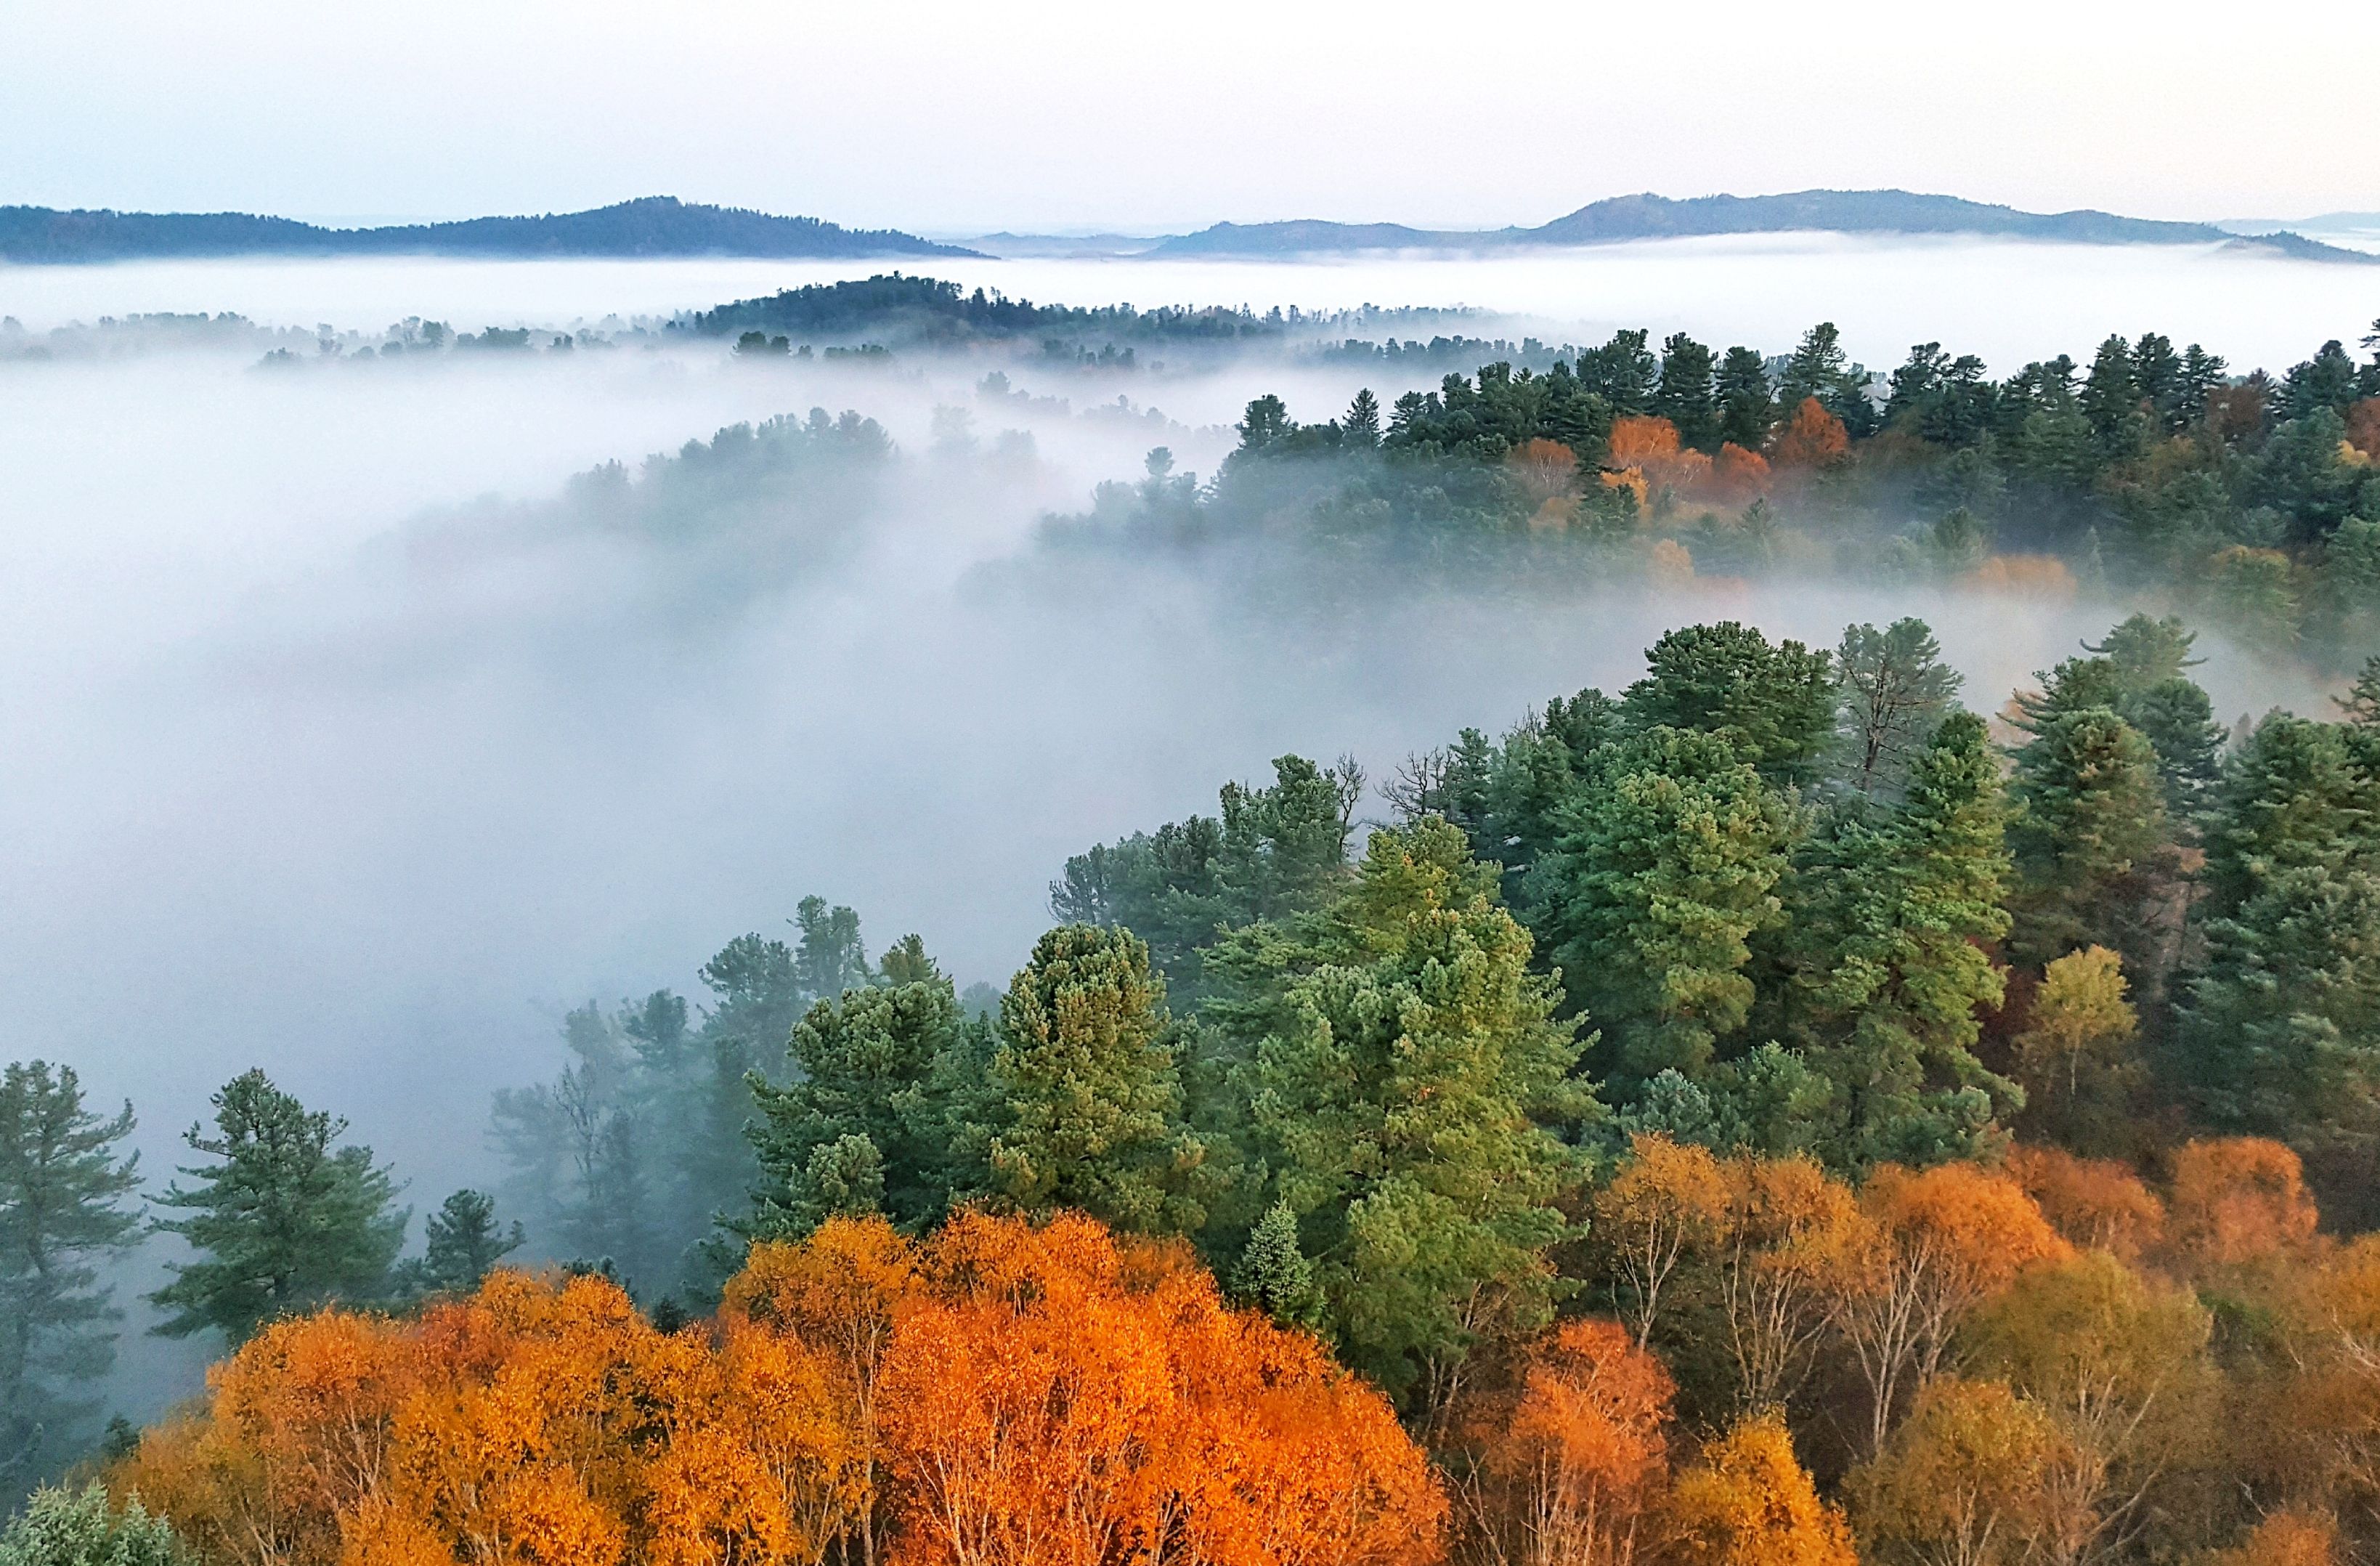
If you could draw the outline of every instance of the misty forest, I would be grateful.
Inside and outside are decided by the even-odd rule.
[[[2007,364],[1943,336],[1871,369],[1831,322],[1752,344],[1429,309],[1078,308],[892,272],[639,319],[302,332],[220,312],[0,329],[0,372],[71,401],[222,364],[220,396],[358,409],[359,443],[445,397],[482,422],[562,377],[633,376],[611,455],[411,504],[191,632],[198,668],[248,693],[208,718],[175,682],[77,752],[101,797],[149,765],[188,792],[72,861],[47,796],[9,836],[31,892],[89,862],[140,911],[59,929],[127,945],[354,901],[309,744],[376,735],[373,853],[423,899],[383,927],[305,912],[338,961],[236,964],[224,989],[297,993],[268,1027],[179,1000],[128,1012],[99,957],[37,977],[74,997],[0,1046],[0,1566],[2309,1566],[2380,1558],[2380,322],[2259,368],[2145,323]],[[298,818],[332,868],[299,878],[257,838],[192,868],[152,861],[156,834],[236,793]],[[436,836],[481,782],[586,832],[552,879],[503,815]],[[407,927],[443,887],[462,960]],[[193,459],[159,425],[136,445],[164,474]],[[478,771],[534,740],[539,771]]]

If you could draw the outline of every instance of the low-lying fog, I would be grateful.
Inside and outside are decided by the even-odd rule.
[[[1365,376],[1257,361],[1195,377],[1114,379],[1016,370],[1034,403],[978,395],[983,362],[752,366],[706,344],[516,358],[457,355],[260,372],[250,353],[176,352],[0,366],[0,984],[12,998],[0,1056],[73,1062],[100,1098],[132,1097],[155,1172],[215,1086],[250,1063],[336,1113],[412,1180],[417,1207],[493,1171],[481,1139],[490,1089],[551,1075],[563,1009],[666,985],[695,993],[698,964],[740,931],[774,931],[811,891],[860,910],[873,952],[914,929],[960,981],[1005,978],[1046,921],[1045,885],[1071,851],[1198,808],[1283,751],[1361,757],[1376,776],[1468,723],[1497,730],[1548,695],[1632,679],[1643,648],[1670,625],[1728,614],[1829,646],[1846,620],[1926,615],[1983,705],[2108,625],[2119,610],[1781,586],[1658,601],[1576,589],[1481,598],[1426,587],[1360,611],[1267,618],[1177,564],[1018,567],[1043,512],[1083,508],[1099,480],[1135,477],[1152,444],[1208,473],[1245,398],[1279,388],[1301,418],[1329,417]],[[1788,346],[1801,323],[1829,312],[1875,355],[1914,335],[2043,355],[2146,325],[2279,365],[2356,321],[2321,268],[2286,288],[2258,262],[2162,252],[2066,253],[2079,297],[2006,278],[1985,295],[1982,249],[1916,261],[1848,251],[1851,281],[1818,291],[1816,249],[1680,250],[1674,275],[1647,250],[1488,263],[1383,262],[1329,268],[938,267],[1046,297],[1495,303]],[[661,584],[630,555],[565,535],[515,552],[505,539],[574,473],[813,404],[880,419],[902,453],[836,549],[780,576]],[[91,269],[0,275],[0,310],[28,320],[200,307],[347,326],[442,312],[462,322],[633,313],[857,268],[341,265]],[[2320,699],[2313,683],[2214,646],[2203,674],[2223,714]],[[1710,268],[1755,276],[1774,265],[1792,279],[1728,297]],[[483,540],[487,556],[458,575],[441,563]]]
[[[2159,331],[2246,364],[2286,365],[2327,338],[2359,335],[2380,310],[2380,271],[2350,264],[2295,261],[2208,247],[2079,246],[1966,238],[1876,238],[1791,234],[1706,237],[1486,256],[1376,254],[1317,261],[911,258],[899,261],[250,261],[0,268],[0,311],[35,329],[136,312],[234,310],[272,325],[377,327],[411,314],[449,321],[460,329],[658,316],[808,283],[862,277],[895,267],[1045,302],[1297,306],[1306,309],[1465,305],[1603,338],[1615,326],[1645,325],[1783,352],[1811,322],[1836,320],[1852,356],[1888,368],[1921,340],[1982,355],[1998,373],[2063,350],[2082,358],[2109,332]]]

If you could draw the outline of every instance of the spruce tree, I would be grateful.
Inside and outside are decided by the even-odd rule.
[[[1284,1326],[1315,1329],[1323,1320],[1325,1302],[1315,1278],[1315,1267],[1302,1252],[1297,1217],[1285,1200],[1276,1202],[1253,1230],[1232,1277],[1232,1292],[1238,1298],[1266,1312],[1274,1321]]]
[[[390,1210],[395,1192],[388,1175],[364,1146],[333,1147],[346,1126],[273,1086],[261,1070],[249,1070],[214,1095],[216,1135],[194,1124],[185,1136],[191,1148],[222,1161],[179,1171],[200,1183],[187,1189],[176,1182],[158,1203],[191,1216],[158,1221],[156,1229],[183,1236],[201,1259],[168,1264],[175,1281],[146,1297],[172,1314],[154,1331],[176,1338],[213,1328],[235,1345],[279,1316],[341,1300],[360,1305],[382,1297],[409,1214]]]
[[[9,1500],[78,1455],[90,1432],[98,1403],[79,1394],[107,1375],[115,1356],[113,1289],[100,1282],[101,1269],[137,1243],[140,1219],[124,1205],[140,1185],[136,1159],[117,1152],[135,1122],[129,1105],[111,1117],[88,1109],[74,1069],[36,1061],[10,1063],[0,1076],[0,1497]]]

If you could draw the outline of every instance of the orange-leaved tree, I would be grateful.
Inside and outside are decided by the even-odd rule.
[[[1871,1394],[1867,1454],[1879,1453],[1902,1395],[1947,1369],[1957,1329],[1969,1312],[2007,1287],[2022,1269],[2040,1261],[2063,1259],[2072,1249],[2046,1221],[2038,1206],[2015,1182],[1973,1163],[1950,1163],[1914,1172],[1888,1165],[1877,1167],[1860,1194],[1863,1222],[1849,1233],[1829,1265],[1833,1318]]]
[[[2185,1269],[2232,1269],[2270,1260],[2300,1248],[2313,1238],[2320,1218],[2305,1184],[2299,1155],[2282,1144],[2262,1138],[2238,1137],[2192,1141],[2174,1155],[2168,1208],[2170,1242]]]
[[[1173,1248],[1121,1244],[1094,1220],[1062,1214],[1046,1225],[964,1212],[922,1248],[925,1290],[903,1308],[880,1381],[880,1418],[903,1519],[893,1555],[904,1566],[1086,1565],[1119,1560],[1194,1560],[1217,1566],[1427,1561],[1438,1555],[1445,1502],[1427,1463],[1378,1392],[1335,1366],[1317,1341],[1224,1306],[1210,1277]]]
[[[1572,1321],[1539,1337],[1526,1352],[1518,1386],[1480,1396],[1466,1426],[1475,1447],[1473,1481],[1466,1491],[1474,1526],[1494,1558],[1533,1566],[1622,1566],[1636,1557],[1640,1525],[1659,1495],[1667,1472],[1667,1434],[1675,1386],[1661,1361],[1634,1343],[1627,1328],[1607,1318]]]

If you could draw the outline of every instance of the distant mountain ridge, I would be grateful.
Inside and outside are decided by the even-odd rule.
[[[2286,233],[2245,237],[2212,225],[2130,218],[2089,209],[2042,214],[1952,197],[1888,189],[1860,191],[1814,190],[1759,197],[1719,195],[1677,200],[1646,193],[1601,200],[1540,226],[1476,231],[1427,230],[1390,224],[1355,225],[1310,220],[1253,225],[1224,224],[1166,240],[1145,253],[1154,257],[1292,255],[1394,249],[1492,249],[1526,246],[1580,246],[1656,238],[1800,231],[1872,234],[2002,236],[2085,244],[2221,244],[2272,250],[2308,259],[2369,263],[2376,259]]]
[[[772,259],[898,256],[972,257],[978,253],[894,230],[851,230],[824,221],[648,197],[589,211],[339,230],[288,219],[239,213],[143,213],[0,206],[0,261],[43,263],[269,255],[325,256],[412,254],[484,257],[660,258],[724,256]]]

